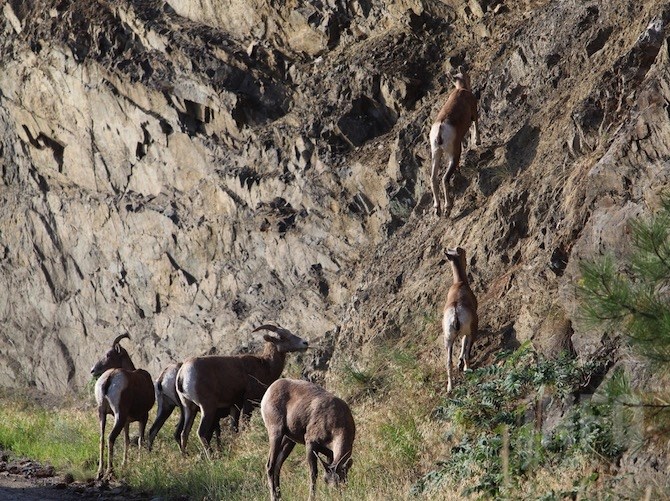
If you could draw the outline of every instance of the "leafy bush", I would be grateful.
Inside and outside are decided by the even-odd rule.
[[[566,354],[554,360],[542,358],[525,343],[518,351],[502,353],[495,365],[475,370],[467,374],[464,380],[434,413],[435,417],[456,426],[462,434],[447,458],[438,463],[438,468],[421,478],[411,489],[416,494],[441,488],[445,483],[451,486],[465,484],[462,495],[480,494],[486,497],[499,496],[509,489],[518,488],[537,467],[563,461],[571,454],[580,454],[600,460],[614,461],[622,454],[624,447],[615,433],[613,406],[615,402],[607,400],[572,405],[579,390],[585,386],[593,374],[602,372],[608,362],[604,359],[580,364]],[[562,423],[551,432],[542,433],[541,422],[535,411],[546,397],[569,408]]]

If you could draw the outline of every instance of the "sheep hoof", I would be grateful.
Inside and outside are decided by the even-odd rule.
[[[441,215],[441,208],[438,206],[434,206],[434,212],[437,217],[440,217]]]

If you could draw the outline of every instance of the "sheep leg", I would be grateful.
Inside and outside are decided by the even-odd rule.
[[[198,430],[198,435],[207,455],[208,459],[210,459],[210,454],[211,450],[210,443],[213,432],[213,427],[216,416],[217,409],[207,409],[201,408],[201,419]]]
[[[443,149],[439,146],[435,146],[432,150],[431,182],[431,186],[433,197],[433,205],[436,215],[440,217],[441,211],[440,205],[439,182],[439,177],[440,167],[442,160]]]
[[[156,418],[149,431],[149,434],[147,442],[147,447],[150,452],[152,449],[153,443],[157,434],[163,426],[166,421],[170,416],[174,410],[176,406],[166,403],[163,398],[159,399],[159,400]]]
[[[454,342],[453,338],[448,338],[446,342],[447,354],[447,379],[448,377],[447,393],[451,392],[452,388],[452,364],[453,342]]]
[[[141,453],[142,447],[144,440],[144,436],[146,428],[146,425],[148,421],[148,412],[147,414],[143,416],[141,420],[139,422],[139,428],[138,451],[138,458],[142,457],[141,456]]]
[[[222,447],[221,436],[221,434],[220,417],[217,417],[213,425],[213,434],[216,438],[218,451],[219,450],[220,451]]]
[[[99,466],[96,477],[99,481],[102,478],[103,474],[104,452],[106,419],[106,414],[103,410],[99,410],[100,433],[99,456]]]
[[[459,332],[458,327],[459,323],[455,306],[451,306],[445,309],[442,321],[442,325],[447,361],[446,359],[447,377],[447,392],[452,391],[452,369],[453,347],[453,342],[457,339]]]
[[[212,435],[216,436],[217,446],[218,450],[221,450],[222,445],[221,438],[221,427],[220,420],[230,415],[230,408],[221,408],[217,409],[215,418],[212,427]]]
[[[177,443],[181,446],[181,437],[182,431],[184,427],[184,410],[182,406],[179,406],[180,415],[179,420],[174,433],[174,438]]]
[[[197,407],[193,403],[189,403],[184,406],[183,411],[184,415],[183,426],[181,432],[180,439],[181,437],[180,445],[182,454],[186,454],[186,447],[189,433],[190,433],[197,411]]]
[[[445,202],[445,216],[449,215],[453,205],[453,194],[450,194],[449,187],[449,183],[459,164],[461,152],[461,145],[457,142],[453,147],[453,155],[450,160],[448,167],[442,179],[442,186]]]
[[[241,409],[241,405],[234,404],[231,408],[229,413],[231,417],[231,428],[236,434],[239,430],[239,426]]]
[[[280,473],[280,469],[277,465],[277,460],[281,451],[282,437],[281,433],[276,433],[269,437],[270,439],[270,447],[268,459],[266,465],[266,470],[272,501],[277,501],[281,498],[279,477]]]
[[[126,416],[119,414],[115,416],[115,422],[114,426],[111,431],[108,438],[108,461],[107,468],[106,477],[110,478],[113,474],[113,454],[114,444],[116,439],[122,430],[125,426]]]
[[[284,462],[290,454],[294,448],[296,443],[288,437],[284,436],[281,445],[281,449],[278,456],[276,460],[276,470],[278,473],[281,469]],[[279,485],[279,476],[277,476],[277,485]]]
[[[466,346],[464,356],[464,365],[463,369],[464,371],[468,371],[470,367],[470,363],[471,349],[473,341],[473,337],[472,334],[471,334],[466,337]]]
[[[438,191],[439,177],[439,173],[442,161],[442,127],[442,123],[434,123],[431,128],[429,136],[431,152],[431,186],[433,197],[433,204],[436,215],[440,216],[440,200]]]
[[[472,324],[464,324],[462,332],[462,341],[460,353],[459,357],[458,368],[461,371],[467,371],[469,366],[469,362],[470,348],[472,340]]]
[[[317,459],[317,453],[315,449],[314,444],[310,442],[306,446],[307,461],[309,466],[310,472],[310,489],[309,500],[312,500],[314,498],[316,489],[316,482],[318,474]]]
[[[467,368],[467,364],[464,359],[465,355],[466,345],[467,336],[464,335],[462,338],[461,348],[459,356],[458,365],[458,370],[461,371],[465,370]]]
[[[124,427],[124,453],[123,457],[122,466],[125,466],[127,462],[127,459],[130,442],[129,431],[129,427],[130,423],[128,421]]]

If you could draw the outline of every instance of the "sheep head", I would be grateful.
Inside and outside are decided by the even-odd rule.
[[[279,352],[287,353],[288,352],[302,352],[308,349],[309,343],[302,338],[283,328],[269,324],[265,324],[253,330],[252,332],[263,330],[269,331],[269,333],[264,334],[263,338],[267,342],[273,343]]]
[[[91,373],[94,377],[98,377],[103,374],[106,370],[114,368],[122,368],[134,370],[135,368],[127,351],[120,345],[120,341],[125,338],[130,338],[129,334],[126,333],[118,336],[112,343],[112,348],[91,368]]]
[[[460,89],[471,90],[470,81],[468,74],[462,66],[458,66],[458,73],[452,77],[455,86]]]
[[[466,260],[466,251],[460,247],[455,248],[448,248],[445,253],[448,260],[453,262],[460,263],[465,270]]]
[[[348,472],[353,462],[353,460],[350,453],[343,456],[338,462],[334,464],[326,462],[324,459],[315,452],[315,454],[319,459],[324,467],[325,472],[324,475],[324,481],[331,486],[337,486],[342,483],[346,483]]]

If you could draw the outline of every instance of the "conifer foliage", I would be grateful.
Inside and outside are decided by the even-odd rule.
[[[636,219],[630,223],[631,237],[631,248],[622,262],[617,262],[610,254],[596,261],[581,263],[582,280],[579,285],[583,311],[587,319],[595,323],[605,323],[625,334],[640,354],[658,367],[670,368],[670,194],[663,197],[661,209],[653,217]]]

